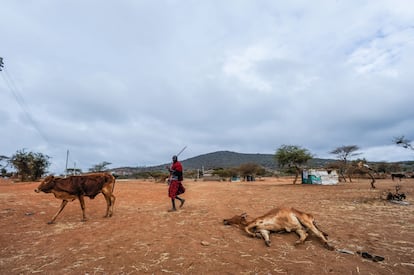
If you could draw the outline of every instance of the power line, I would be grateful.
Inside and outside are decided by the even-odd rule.
[[[14,98],[18,104],[21,108],[26,118],[33,127],[44,141],[49,144],[48,140],[41,130],[37,123],[33,118],[31,115],[23,97],[19,92],[15,83],[8,72],[4,66],[3,59],[4,58],[0,57],[0,71],[4,71],[1,74],[7,86],[11,92]]]

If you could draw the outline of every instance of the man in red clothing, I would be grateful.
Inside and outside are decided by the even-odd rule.
[[[173,162],[171,166],[166,168],[170,171],[169,188],[168,192],[170,199],[171,197],[172,205],[172,209],[168,210],[170,212],[176,211],[177,210],[175,204],[175,199],[177,199],[181,202],[180,205],[180,209],[184,204],[185,200],[182,198],[178,197],[178,195],[182,194],[186,191],[185,190],[184,186],[182,185],[183,175],[183,170],[182,165],[178,160],[177,156],[173,156],[172,158]]]

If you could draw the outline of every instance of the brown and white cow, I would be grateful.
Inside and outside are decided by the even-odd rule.
[[[248,221],[246,213],[239,215],[237,215],[229,219],[224,219],[223,222],[226,225],[237,225],[251,236],[254,237],[262,237],[265,241],[266,246],[270,246],[271,242],[269,236],[270,232],[294,232],[298,234],[300,238],[295,244],[303,244],[308,235],[307,231],[309,230],[319,238],[324,244],[327,249],[333,250],[333,247],[328,244],[327,234],[319,229],[316,225],[316,223],[312,215],[307,213],[302,212],[293,208],[281,207],[283,208],[276,208],[261,216],[251,221]]]
[[[55,197],[62,200],[60,208],[56,214],[52,218],[49,224],[53,224],[57,217],[62,211],[68,202],[77,199],[80,201],[82,212],[82,221],[86,221],[85,207],[84,196],[94,199],[100,192],[104,195],[107,205],[107,209],[105,217],[111,217],[113,213],[113,208],[115,200],[113,193],[115,183],[115,179],[110,173],[92,173],[90,174],[69,176],[65,178],[50,176],[46,177],[34,191],[37,192],[53,193]]]

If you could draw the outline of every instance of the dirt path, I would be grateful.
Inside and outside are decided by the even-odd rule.
[[[50,194],[36,194],[33,190],[39,183],[22,183],[14,184],[7,181],[0,181],[0,245],[0,274],[156,274],[414,274],[414,179],[405,179],[400,182],[388,180],[378,180],[376,190],[370,189],[369,180],[358,180],[353,183],[342,183],[336,186],[292,185],[290,179],[271,178],[263,181],[237,183],[184,181],[187,191],[183,196],[186,200],[184,208],[174,214],[166,211],[170,206],[166,185],[147,181],[117,181],[115,189],[116,202],[114,217],[107,219],[103,218],[105,211],[105,201],[101,194],[93,200],[86,199],[88,222],[80,222],[81,212],[78,201],[70,202],[54,225],[46,224],[58,209],[60,202]],[[303,245],[295,246],[296,234],[271,234],[272,246],[267,248],[262,240],[250,238],[237,228],[222,226],[222,219],[246,212],[252,217],[263,214],[272,208],[280,205],[288,205],[313,214],[321,228],[329,234],[329,239],[335,247],[352,251],[362,250],[386,258],[381,262],[374,262],[355,255],[350,255],[326,250],[317,238],[311,237]],[[410,205],[404,206],[390,203],[381,199],[381,194],[388,190],[393,191],[396,183],[400,183]]]

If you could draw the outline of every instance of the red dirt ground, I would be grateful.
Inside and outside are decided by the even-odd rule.
[[[186,200],[184,207],[175,213],[167,213],[171,203],[167,195],[167,185],[148,181],[117,181],[115,188],[116,204],[113,218],[103,218],[106,206],[102,194],[92,200],[86,199],[88,222],[81,222],[81,211],[78,201],[71,202],[52,225],[47,224],[61,204],[52,194],[38,194],[33,191],[39,183],[15,183],[0,179],[0,274],[7,274],[257,274],[414,274],[414,179],[404,179],[400,182],[388,180],[377,180],[377,189],[370,189],[369,180],[356,180],[352,183],[341,183],[335,186],[293,185],[291,179],[267,178],[263,181],[235,183],[225,182],[196,182],[189,180],[183,181],[187,191],[183,196]],[[386,258],[381,262],[374,262],[358,256],[325,249],[318,239],[311,235],[303,245],[293,246],[298,237],[293,233],[271,234],[272,246],[267,248],[262,240],[249,237],[238,228],[224,226],[221,220],[243,212],[255,217],[263,214],[275,206],[291,206],[314,215],[320,227],[329,234],[330,243],[338,249],[365,251]],[[380,197],[388,191],[394,192],[397,184],[401,185],[410,205],[404,206],[386,201]]]

